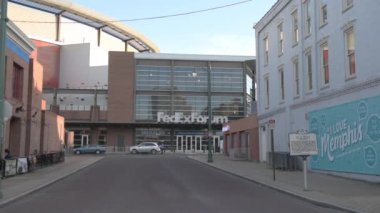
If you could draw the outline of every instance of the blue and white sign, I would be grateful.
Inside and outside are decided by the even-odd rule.
[[[312,157],[311,164],[311,168],[315,169],[342,172],[356,173],[374,175],[380,175],[380,96],[378,96],[323,109],[309,112],[309,131],[317,134],[317,142],[319,154]]]

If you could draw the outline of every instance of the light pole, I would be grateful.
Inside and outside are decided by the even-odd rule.
[[[1,3],[1,8],[0,29],[0,124],[1,122],[0,129],[0,160],[4,159],[3,158],[3,154],[4,132],[4,105],[5,97],[4,93],[5,81],[5,74],[6,70],[5,63],[5,48],[6,40],[7,18],[7,6],[8,0],[2,0]],[[0,183],[0,198],[4,197],[3,196],[1,188],[1,181]]]
[[[212,128],[211,123],[212,116],[211,103],[211,67],[209,63],[208,70],[208,158],[207,162],[211,163],[212,161],[213,163],[213,158],[211,148],[211,137],[212,131],[211,133]]]

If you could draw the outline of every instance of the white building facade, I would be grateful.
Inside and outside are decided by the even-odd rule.
[[[255,26],[257,54],[256,60],[258,91],[258,116],[260,128],[260,160],[265,162],[270,149],[270,132],[268,128],[268,120],[275,119],[274,140],[274,146],[275,152],[289,152],[288,134],[303,129],[317,134],[319,154],[310,159],[310,169],[330,172],[345,176],[368,179],[380,179],[380,64],[376,62],[379,58],[378,50],[380,46],[377,36],[380,31],[380,16],[378,12],[380,8],[380,1],[366,0],[355,1],[351,0],[279,0]]]

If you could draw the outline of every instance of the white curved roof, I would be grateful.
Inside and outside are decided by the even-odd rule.
[[[144,36],[136,31],[123,24],[119,22],[114,22],[114,19],[104,16],[94,11],[84,8],[80,6],[67,1],[53,0],[9,0],[10,2],[32,8],[46,12],[54,14],[59,14],[64,17],[75,21],[92,27],[97,29],[101,28],[103,32],[107,33],[123,41],[127,41],[129,45],[130,45],[140,52],[159,52],[159,48],[152,42]]]

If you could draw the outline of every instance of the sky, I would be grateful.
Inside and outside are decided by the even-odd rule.
[[[210,11],[182,16],[171,17],[162,19],[123,22],[124,24],[142,34],[158,46],[161,53],[200,54],[227,55],[240,55],[255,56],[255,33],[253,27],[255,23],[259,21],[277,0],[253,0],[245,3]],[[116,20],[122,20],[151,17],[169,15],[213,8],[245,1],[243,0],[138,0],[134,1],[130,0],[109,0],[105,1],[99,0],[66,0]]]

